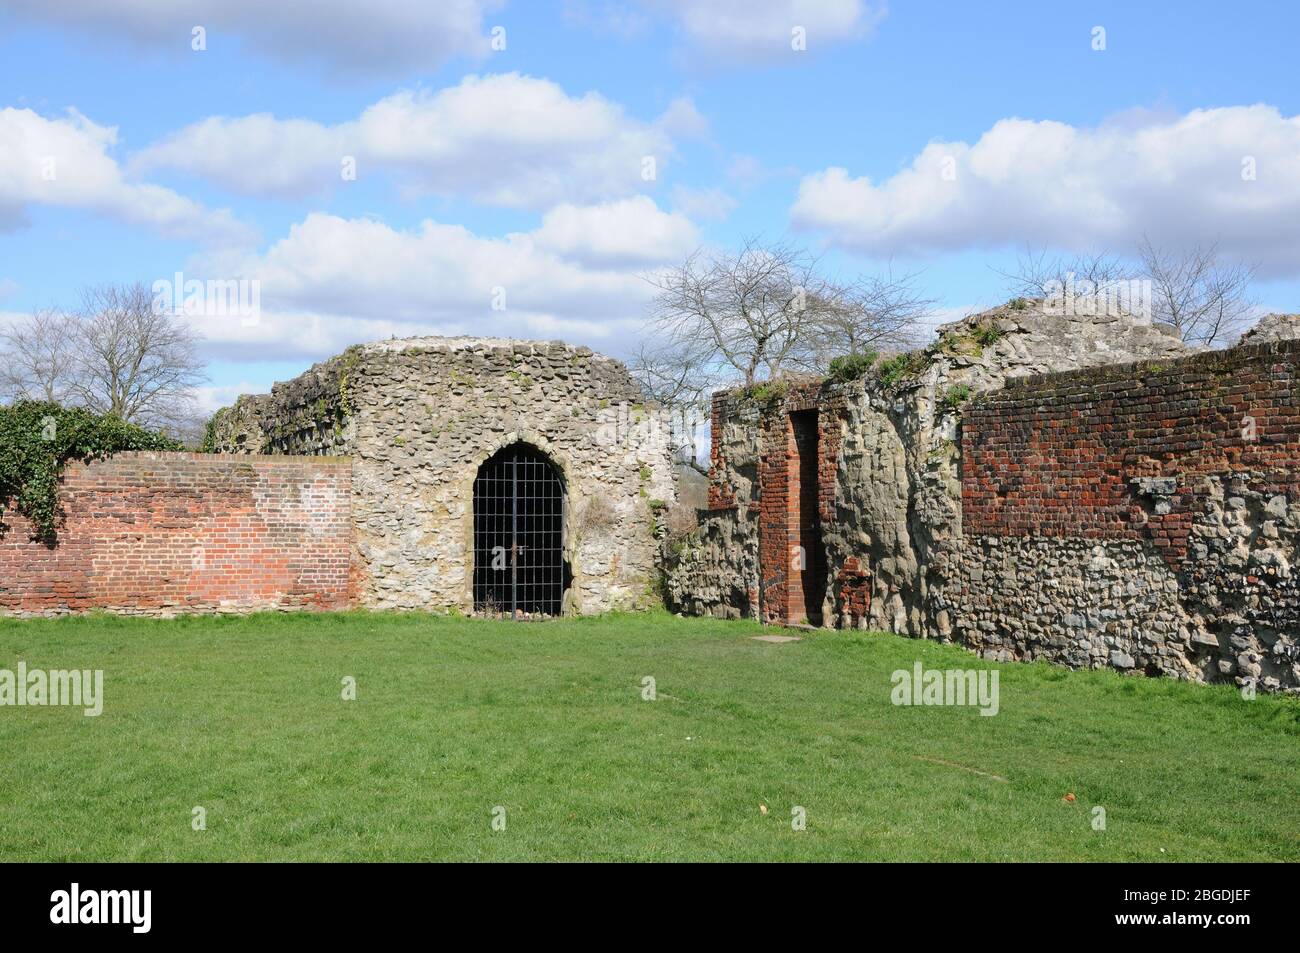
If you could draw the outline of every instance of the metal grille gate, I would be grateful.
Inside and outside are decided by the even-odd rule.
[[[558,471],[541,452],[525,444],[515,444],[498,452],[482,465],[476,477],[473,490],[474,548],[473,598],[476,611],[488,614],[560,615],[569,573],[564,557],[565,490]]]

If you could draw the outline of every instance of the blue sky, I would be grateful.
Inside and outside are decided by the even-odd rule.
[[[1300,16],[1289,3],[974,3],[759,0],[384,3],[224,0],[142,0],[129,4],[0,0],[0,315],[74,301],[82,284],[172,278],[259,280],[261,309],[255,325],[225,315],[196,318],[212,360],[209,406],[285,378],[359,340],[415,333],[473,333],[569,339],[622,357],[635,345],[648,289],[641,276],[700,245],[733,246],[745,235],[790,236],[820,252],[839,275],[915,269],[948,318],[1006,299],[1004,269],[1024,246],[1127,252],[1143,233],[1165,244],[1218,241],[1225,255],[1260,264],[1256,294],[1264,310],[1300,310],[1300,113],[1291,47]],[[356,158],[355,182],[338,174],[347,155]],[[203,26],[206,49],[193,50],[193,27]],[[494,289],[504,290],[505,310],[491,308]],[[935,173],[951,157],[954,179]],[[791,49],[800,27],[807,49]]]

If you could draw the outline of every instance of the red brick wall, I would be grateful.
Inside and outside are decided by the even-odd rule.
[[[804,543],[809,567],[815,574],[827,571],[823,560],[801,536],[801,517],[816,508],[816,519],[823,527],[834,518],[835,482],[840,445],[840,416],[842,398],[826,398],[820,381],[792,386],[783,401],[771,403],[763,412],[759,472],[759,562],[762,585],[761,619],[773,622],[795,622],[818,617],[821,605],[808,605],[809,601],[819,603],[824,594],[824,585],[806,594],[800,572],[795,568],[795,547]],[[800,472],[801,457],[790,415],[804,411],[817,411],[816,460],[804,460],[804,473]]]
[[[861,620],[867,617],[871,602],[871,578],[869,573],[862,567],[858,558],[850,555],[846,560],[836,576],[839,604],[837,608],[847,625],[856,627]]]
[[[791,548],[797,540],[797,535],[790,533],[792,497],[798,492],[797,457],[794,449],[793,434],[788,413],[779,410],[762,416],[759,470],[759,568],[761,580],[761,611],[763,621],[777,622],[798,621],[791,619],[792,607]]]
[[[1207,353],[1164,364],[1124,365],[1011,381],[1006,388],[970,403],[963,414],[962,455],[963,533],[975,535],[1150,539],[1172,563],[1185,556],[1188,535],[1197,506],[1195,476],[1250,471],[1263,475],[1265,485],[1300,499],[1300,340]],[[1133,478],[1174,477],[1177,485],[1162,513],[1131,483]]]
[[[316,457],[270,457],[126,452],[88,465],[73,463],[66,467],[59,498],[63,516],[54,546],[32,541],[32,525],[13,511],[6,511],[0,541],[0,612],[44,613],[102,608],[144,614],[288,607],[343,608],[352,602],[351,461]]]

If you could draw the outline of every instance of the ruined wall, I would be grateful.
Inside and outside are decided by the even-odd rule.
[[[656,602],[656,511],[674,500],[674,478],[666,422],[649,406],[621,362],[563,343],[473,338],[412,338],[357,346],[262,397],[245,397],[221,416],[214,428],[214,447],[235,452],[255,445],[272,454],[346,453],[354,459],[354,502],[362,604],[377,608],[473,610],[473,482],[480,465],[500,449],[521,440],[545,452],[561,472],[566,486],[565,546],[574,577],[565,611],[589,613]]]
[[[33,526],[23,517],[6,512],[0,539],[0,613],[52,615],[93,608],[138,615],[290,608],[345,608],[351,603],[351,475],[347,460],[217,456],[183,453],[130,452],[87,464],[69,463],[63,474],[59,498],[62,515],[54,545],[33,539]]]
[[[779,605],[764,614],[760,608],[759,547],[760,457],[784,466],[777,447],[760,454],[761,435],[794,410],[815,406],[819,410],[823,452],[822,529],[828,562],[823,624],[870,627],[918,636],[948,636],[952,629],[942,593],[948,574],[953,541],[961,531],[957,433],[961,402],[954,396],[1000,387],[1007,379],[1053,370],[1086,367],[1145,356],[1176,357],[1189,350],[1173,335],[1148,323],[1102,316],[1045,314],[1042,302],[1020,300],[939,328],[938,341],[921,351],[882,362],[861,378],[728,391],[714,398],[711,508],[702,518],[700,539],[668,567],[669,604],[683,611],[775,618],[783,611]],[[752,589],[753,600],[737,598]]]
[[[1201,354],[1170,363],[1126,365],[1017,381],[974,402],[964,414],[962,430],[963,545],[955,594],[955,638],[988,654],[1134,669],[1196,679],[1260,679],[1266,689],[1300,686],[1300,604],[1292,572],[1300,529],[1300,341],[1282,341]]]
[[[715,399],[713,495],[699,535],[670,567],[668,592],[675,609],[789,621],[778,580],[779,547],[763,550],[760,541],[787,533],[788,492],[776,481],[771,502],[763,473],[785,466],[778,434],[797,410],[815,404],[823,434],[822,528],[827,557],[823,625],[866,627],[960,642],[992,655],[1144,670],[1195,679],[1260,677],[1265,688],[1294,686],[1294,585],[1281,567],[1291,564],[1294,493],[1284,473],[1296,471],[1289,444],[1300,428],[1291,404],[1294,351],[1247,348],[1196,356],[1167,329],[1126,316],[1045,313],[1042,302],[1020,300],[940,328],[939,341],[922,351],[880,363],[859,379],[729,392]],[[1261,441],[1253,450],[1241,448],[1237,398],[1249,392]],[[981,490],[962,486],[974,477],[962,443],[991,439]],[[1107,404],[1096,399],[1100,381],[1115,389]],[[972,422],[962,423],[964,405],[974,396]],[[1161,479],[1179,473],[1172,497]],[[1019,399],[1014,420],[1004,402]],[[1113,366],[1146,359],[1142,368]],[[752,480],[743,468],[755,460]]]
[[[711,416],[712,436],[708,506],[695,537],[685,542],[677,552],[670,553],[665,578],[665,598],[671,609],[697,615],[710,614],[720,618],[757,618],[759,613],[758,546],[758,482],[760,463],[760,438],[761,404],[739,393],[721,393],[714,395]]]

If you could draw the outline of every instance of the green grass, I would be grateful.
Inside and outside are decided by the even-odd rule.
[[[238,860],[486,859],[788,860],[1300,860],[1300,703],[1272,696],[1248,701],[1230,689],[1019,664],[1000,665],[1001,713],[983,718],[975,708],[894,707],[889,674],[920,659],[930,669],[986,665],[962,649],[884,635],[819,633],[783,646],[755,642],[758,625],[644,615],[516,625],[428,616],[350,613],[156,621],[97,617],[0,623],[0,668],[103,668],[106,706],[98,719],[69,708],[0,708],[0,860]],[[340,699],[343,676],[357,678],[357,701]],[[641,700],[644,676],[657,679],[658,701]],[[190,829],[194,806],[207,808],[207,830]],[[806,809],[807,829],[791,830],[791,807]],[[1107,830],[1091,829],[1094,805],[1106,807]],[[495,806],[506,808],[506,830],[491,829]]]

